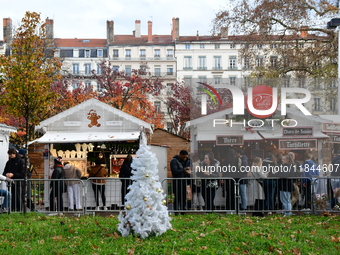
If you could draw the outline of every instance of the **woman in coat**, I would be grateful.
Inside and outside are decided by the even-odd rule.
[[[267,176],[264,172],[262,166],[262,159],[258,157],[256,157],[253,161],[250,173],[249,172],[249,177],[256,178],[249,181],[249,187],[246,192],[250,195],[249,200],[255,201],[254,202],[254,208],[255,212],[253,212],[253,216],[258,216],[262,217],[264,216],[263,209],[264,211],[265,196],[263,188],[263,180],[267,178]]]
[[[99,203],[99,192],[101,195],[102,202],[103,204],[104,210],[107,210],[106,204],[105,187],[106,180],[101,178],[107,177],[108,172],[106,168],[107,167],[102,166],[101,164],[97,165],[97,161],[95,166],[91,167],[91,169],[89,175],[90,178],[97,177],[102,179],[92,179],[92,188],[94,193],[96,204],[96,210],[100,210]]]
[[[51,192],[50,193],[50,211],[63,211],[63,193],[66,192],[66,185],[63,179],[65,179],[65,173],[62,164],[62,159],[63,158],[59,157],[55,159],[54,160],[54,170],[51,178],[52,180],[50,183]],[[57,207],[55,203],[55,199],[56,199],[57,205]]]
[[[214,200],[217,187],[218,189],[218,184],[217,180],[211,179],[206,179],[202,178],[201,185],[201,190],[203,198],[205,202],[205,209],[211,212],[214,208]],[[209,153],[205,154],[204,159],[201,165],[201,170],[197,174],[197,176],[203,177],[207,178],[218,177],[220,176],[217,170],[220,163],[218,160],[214,159],[214,154],[211,152],[207,152]]]
[[[123,206],[125,202],[125,196],[128,192],[128,186],[132,184],[131,179],[126,179],[129,178],[132,176],[132,170],[131,166],[132,160],[133,159],[131,155],[129,154],[128,154],[123,163],[120,169],[119,176],[119,178],[123,178],[121,180],[122,184],[121,189],[121,201]]]

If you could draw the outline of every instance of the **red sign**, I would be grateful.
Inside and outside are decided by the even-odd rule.
[[[273,99],[273,92],[271,87],[264,85],[258,85],[260,86],[253,87],[252,90],[252,99],[253,107],[257,110],[268,110],[272,107]],[[257,115],[251,112],[249,108],[247,102],[246,105],[247,109],[251,115],[257,118],[266,118],[272,115],[273,114],[263,115]],[[276,109],[278,106],[279,100],[277,100],[277,102]],[[248,96],[246,96],[246,100],[248,100]]]

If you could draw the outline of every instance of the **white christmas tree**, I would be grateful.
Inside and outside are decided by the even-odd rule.
[[[129,191],[125,197],[126,201],[124,205],[124,210],[120,212],[118,218],[120,222],[118,228],[119,232],[125,237],[131,233],[136,234],[141,238],[145,238],[152,234],[159,236],[172,227],[170,222],[171,218],[169,217],[164,193],[160,181],[159,183],[158,168],[157,170],[158,161],[154,153],[152,153],[147,145],[144,133],[142,133],[141,136],[139,149],[136,153],[137,158],[133,158],[131,166],[133,170],[132,180],[132,184],[128,187]]]

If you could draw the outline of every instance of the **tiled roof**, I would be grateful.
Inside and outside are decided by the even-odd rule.
[[[165,45],[174,44],[174,43],[171,38],[171,35],[154,35],[156,34],[152,35],[152,42],[148,42],[148,36],[146,35],[142,35],[142,36],[138,38],[133,36],[134,35],[115,35],[114,38],[114,42],[109,45]]]
[[[55,41],[57,47],[76,47],[83,48],[92,47],[90,48],[97,47],[106,47],[107,43],[107,40],[105,39],[80,39],[76,38],[72,39],[63,39],[57,38],[53,41]]]

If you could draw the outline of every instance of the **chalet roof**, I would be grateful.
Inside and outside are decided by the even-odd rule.
[[[36,130],[42,130],[46,133],[42,137],[38,139],[38,143],[65,143],[80,142],[113,141],[136,140],[139,138],[140,133],[144,128],[152,132],[151,125],[137,118],[119,110],[96,99],[90,99],[82,103],[52,117],[41,122],[39,126],[36,126]]]
[[[67,47],[87,48],[92,47],[90,48],[97,47],[102,47],[100,48],[106,47],[107,43],[107,40],[105,39],[82,39],[78,38],[70,39],[65,39],[57,38],[53,41],[55,41],[56,45],[58,48]]]
[[[0,131],[3,132],[9,133],[14,132],[18,131],[17,130],[15,127],[9,126],[5,124],[1,123],[0,124]]]

